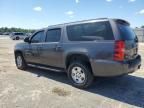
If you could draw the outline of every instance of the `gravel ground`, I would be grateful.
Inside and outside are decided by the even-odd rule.
[[[14,62],[13,47],[19,41],[13,41],[8,38],[0,38],[0,108],[127,108],[140,107],[144,107],[144,61],[142,64],[142,68],[136,72],[132,74],[121,77],[109,78],[96,78],[96,79],[90,89],[82,90],[75,88],[71,86],[67,77],[65,73],[59,73],[47,70],[38,69],[34,68],[31,68],[26,71],[22,71],[17,69]],[[144,59],[144,44],[139,44],[139,51],[142,56],[142,59]]]

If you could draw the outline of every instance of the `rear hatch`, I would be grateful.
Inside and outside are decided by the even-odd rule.
[[[124,59],[126,60],[130,60],[136,58],[138,54],[138,39],[132,28],[131,28],[129,23],[125,21],[121,20],[117,20],[117,25],[119,30],[120,36],[120,40],[123,40],[125,43],[125,49],[124,54],[125,52]]]

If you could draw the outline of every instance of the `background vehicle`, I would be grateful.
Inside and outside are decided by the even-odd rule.
[[[25,33],[19,32],[13,32],[12,34],[11,32],[10,38],[13,40],[18,40],[25,39],[27,36],[26,37]]]
[[[0,32],[0,35],[2,35],[4,34]]]
[[[2,34],[4,35],[9,35],[10,33],[9,32],[5,32],[5,33]]]
[[[33,35],[31,34],[33,33],[27,33],[24,35],[29,36]]]
[[[47,67],[59,69],[66,70],[69,78],[73,85],[79,88],[85,88],[89,86],[92,82],[95,76],[105,76],[103,77],[116,76],[131,73],[140,68],[141,64],[141,58],[138,54],[138,41],[136,36],[133,31],[129,26],[129,23],[123,20],[119,19],[113,19],[101,18],[103,19],[89,20],[76,22],[51,26],[47,28],[38,31],[30,37],[25,38],[25,43],[20,43],[15,46],[15,58],[18,69],[25,69],[29,64],[33,64],[42,66]]]

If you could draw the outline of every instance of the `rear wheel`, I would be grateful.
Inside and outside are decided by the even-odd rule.
[[[16,37],[16,40],[19,40],[19,37]]]
[[[25,70],[27,67],[27,65],[21,53],[17,53],[15,56],[15,60],[17,68],[23,70]]]
[[[84,88],[86,88],[91,85],[92,81],[93,81],[94,77],[89,66],[86,64],[80,61],[75,61],[71,63],[70,64],[68,68],[68,76],[73,85],[74,86],[81,89]]]

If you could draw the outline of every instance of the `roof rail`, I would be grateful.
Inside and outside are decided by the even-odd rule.
[[[52,25],[51,25],[47,27],[51,27],[61,25],[73,23],[81,22],[93,20],[104,20],[109,18],[97,18],[95,19],[90,19],[84,20],[76,21],[65,23]]]

